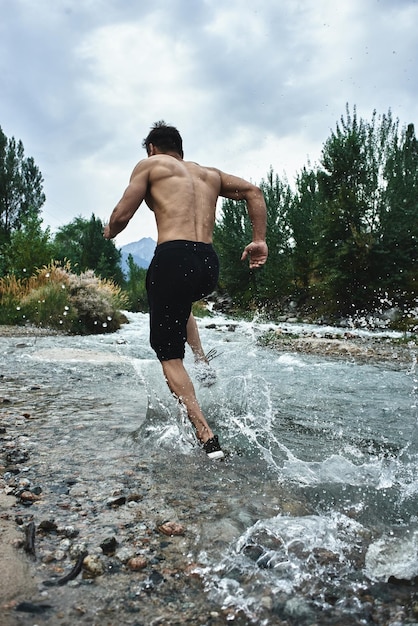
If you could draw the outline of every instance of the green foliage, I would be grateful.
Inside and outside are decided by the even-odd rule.
[[[226,290],[232,297],[242,304],[249,301],[253,295],[254,283],[245,265],[240,260],[243,249],[251,240],[251,226],[247,215],[246,206],[243,201],[236,202],[228,199],[223,202],[221,220],[215,224],[213,239],[220,261],[220,274],[219,283],[221,290]]]
[[[19,304],[19,310],[22,322],[28,322],[38,327],[42,327],[58,329],[63,331],[70,332],[77,318],[77,311],[72,304],[68,291],[61,286],[63,285],[55,282],[51,282],[46,284],[42,284],[38,287],[30,290],[28,294],[22,298]]]
[[[251,230],[244,203],[223,202],[221,219],[216,224],[214,241],[221,259],[221,287],[227,291],[238,305],[248,307],[252,303],[268,305],[272,309],[286,298],[291,298],[312,312],[330,316],[353,315],[378,308],[383,300],[407,310],[416,307],[418,292],[418,144],[412,124],[400,132],[398,120],[393,120],[391,113],[379,116],[374,112],[370,121],[359,119],[355,107],[352,113],[347,106],[345,114],[324,144],[319,166],[312,168],[305,167],[296,178],[296,187],[294,192],[271,171],[261,185],[266,200],[268,216],[267,242],[269,246],[269,259],[261,272],[252,273],[239,261],[242,250],[251,238]]]
[[[44,232],[41,227],[42,221],[37,215],[34,210],[22,219],[20,229],[13,230],[10,236],[10,241],[2,246],[1,260],[3,265],[3,273],[7,273],[12,274],[19,278],[24,278],[32,275],[38,267],[49,264],[53,257],[53,248],[50,237],[50,232],[48,227]]]
[[[249,270],[248,263],[240,261],[243,250],[252,239],[252,230],[245,202],[226,199],[222,206],[222,214],[214,228],[214,244],[220,259],[220,287],[228,293],[241,306],[258,306],[277,302],[288,291],[290,280],[289,247],[289,229],[287,219],[287,213],[292,200],[292,196],[288,183],[282,183],[271,169],[266,180],[261,183],[267,206],[267,243],[269,247],[269,260],[267,265],[259,270]]]
[[[136,312],[148,312],[148,302],[145,283],[147,270],[141,268],[135,263],[131,254],[129,254],[127,259],[128,265],[128,278],[124,286],[124,290],[127,296],[128,300],[127,304],[128,310]]]
[[[203,301],[198,301],[193,303],[192,308],[192,312],[195,317],[199,318],[212,317],[213,314],[211,312],[207,307],[206,303]]]
[[[120,266],[121,254],[115,246],[114,242],[103,238],[103,222],[92,214],[90,221],[79,216],[68,224],[61,227],[57,232],[54,239],[54,258],[62,263],[68,260],[75,272],[81,273],[91,269],[103,278],[114,280],[118,284],[123,284],[123,274]]]
[[[70,272],[69,265],[61,267],[55,263],[38,271],[28,279],[19,279],[12,275],[0,279],[0,323],[21,325],[29,323],[33,325],[57,329],[79,334],[111,332],[118,329],[125,319],[120,309],[126,307],[126,299],[120,288],[110,281],[97,278],[91,270],[78,276]]]
[[[12,231],[20,229],[24,219],[31,215],[39,215],[40,210],[45,201],[45,197],[43,193],[43,178],[32,157],[25,158],[23,143],[12,138],[8,140],[0,126],[0,245],[9,241]]]
[[[378,244],[376,248],[375,273],[382,289],[389,298],[404,306],[413,306],[414,302],[418,296],[418,143],[416,138],[413,124],[409,124],[403,131],[400,137],[395,137],[392,144],[392,149],[387,160],[384,175],[386,182],[386,186],[382,194],[382,207],[380,215],[380,235]]]
[[[319,203],[316,172],[303,169],[296,180],[296,192],[289,207],[288,218],[291,235],[291,246],[290,255],[291,259],[292,279],[296,292],[302,301],[306,300],[313,273],[315,262],[315,253],[317,218],[319,210]]]
[[[346,315],[364,308],[372,295],[367,288],[367,277],[369,273],[370,257],[376,238],[375,206],[377,173],[374,152],[376,129],[362,120],[358,120],[355,109],[352,117],[347,108],[347,113],[325,144],[322,153],[321,163],[322,167],[317,174],[319,201],[318,223],[317,230],[319,236],[316,243],[316,276],[325,301],[332,302],[333,312]]]

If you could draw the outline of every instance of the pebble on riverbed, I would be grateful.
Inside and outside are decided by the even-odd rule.
[[[185,532],[184,526],[176,522],[166,521],[157,527],[157,530],[163,534],[169,536],[183,536]]]
[[[142,556],[137,556],[129,559],[127,563],[128,568],[133,571],[138,571],[144,569],[147,565],[148,564],[146,558]]]
[[[103,575],[105,571],[105,567],[99,556],[95,555],[87,555],[83,561],[83,573],[82,575],[84,579],[93,578]]]

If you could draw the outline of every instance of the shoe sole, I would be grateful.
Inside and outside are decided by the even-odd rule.
[[[207,457],[213,460],[216,459],[220,459],[225,457],[225,456],[222,450],[218,450],[213,452],[207,453]]]

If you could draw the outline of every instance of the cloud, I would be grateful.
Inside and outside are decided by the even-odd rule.
[[[161,118],[179,127],[184,139],[186,158],[217,167],[259,182],[271,167],[280,175],[285,171],[291,180],[308,159],[318,161],[322,145],[345,110],[346,103],[357,106],[358,114],[369,119],[374,109],[383,114],[390,108],[403,125],[416,120],[418,109],[416,74],[418,1],[369,0],[285,0],[281,2],[236,0],[220,3],[215,0],[143,0],[139,2],[113,0],[13,1],[0,0],[3,9],[0,27],[0,68],[3,86],[0,104],[0,124],[7,135],[22,139],[27,154],[33,156],[44,176],[47,199],[44,212],[45,223],[57,228],[79,215],[107,218],[125,188],[134,164],[145,155],[140,144],[153,122]],[[144,208],[118,240],[118,244],[156,234],[152,213]]]

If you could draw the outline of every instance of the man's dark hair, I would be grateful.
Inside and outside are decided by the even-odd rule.
[[[157,148],[163,152],[175,152],[183,158],[183,151],[182,138],[179,132],[175,127],[168,125],[162,120],[155,123],[152,127],[148,135],[143,141],[142,146],[148,151],[149,144],[153,144]]]

